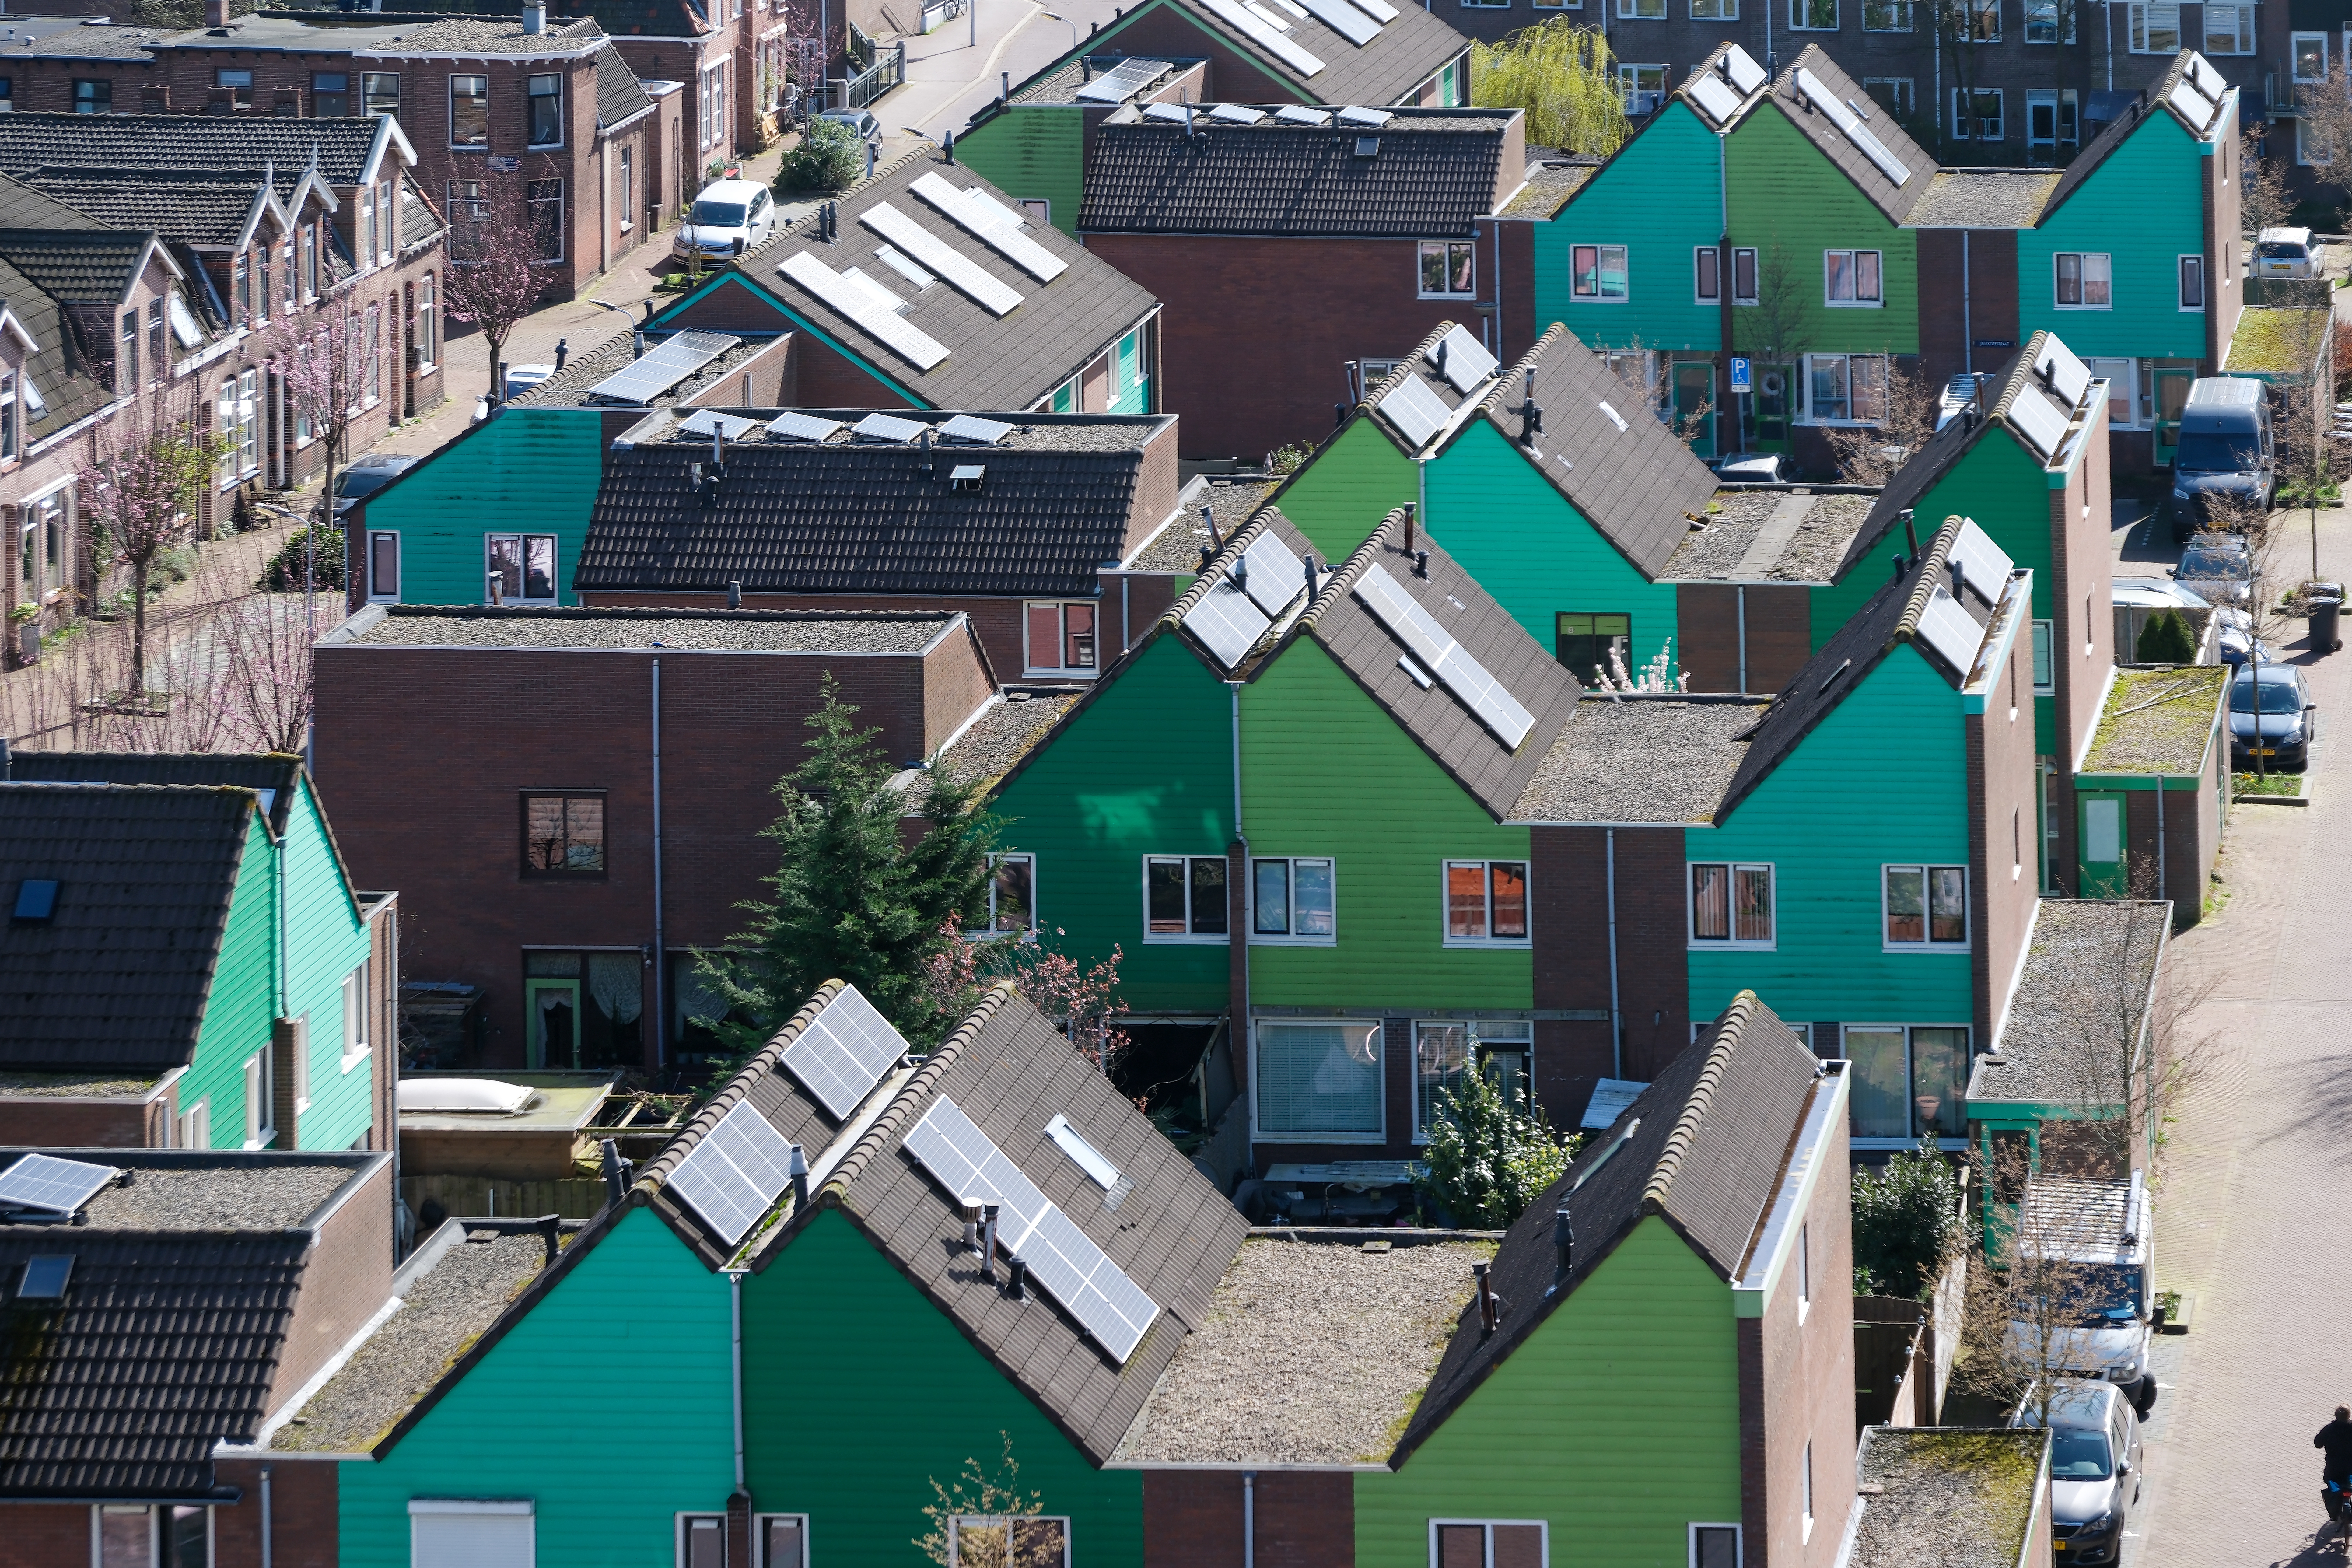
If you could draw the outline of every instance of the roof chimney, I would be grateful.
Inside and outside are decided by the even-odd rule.
[[[568,357],[568,339],[560,339],[555,350],[553,365],[555,373],[560,374],[564,367]]]
[[[0,736],[0,782],[9,782],[11,778],[12,765],[12,756],[10,742],[5,736]]]
[[[1334,402],[1334,429],[1345,426],[1348,414],[1348,405],[1343,402]]]
[[[1535,398],[1536,370],[1531,366],[1525,370],[1523,408],[1523,442],[1533,447],[1535,437],[1542,431],[1542,412]]]
[[[1415,539],[1416,503],[1406,501],[1403,505],[1404,525],[1403,552],[1408,555],[1414,553]]]
[[[620,1157],[615,1140],[608,1138],[602,1141],[602,1172],[607,1189],[607,1206],[617,1206],[626,1198],[628,1163]],[[493,574],[491,579],[494,584],[499,581],[497,574]]]
[[[1494,1290],[1491,1279],[1491,1263],[1480,1262],[1473,1265],[1481,1328],[1483,1337],[1490,1337],[1497,1331],[1506,1303]]]
[[[525,0],[521,11],[522,31],[527,36],[536,36],[544,33],[546,23],[546,7],[543,0]]]
[[[1223,543],[1210,505],[1204,503],[1201,509],[1201,514],[1210,534],[1212,553],[1223,551]]]
[[[1899,513],[1904,528],[1910,555],[1916,560],[1921,553],[1916,529],[1914,509],[1906,508]]]
[[[954,146],[954,135],[951,130],[943,134],[941,141],[941,148],[945,163],[950,166],[955,165]]]
[[[228,0],[206,0],[205,12],[206,26],[211,27],[226,27],[230,22],[230,10]]]
[[[1955,600],[1960,599],[1964,596],[1966,586],[1966,576],[1964,563],[1956,556],[1949,560],[1952,578],[1952,591]]]
[[[982,1204],[981,1265],[982,1277],[992,1284],[995,1281],[994,1261],[1001,1205],[994,1201]]]
[[[728,607],[731,610],[739,610],[742,608],[742,581],[739,578],[730,580],[727,586],[728,594]]]
[[[1307,553],[1304,562],[1304,570],[1306,587],[1308,594],[1312,596],[1318,586],[1318,568],[1315,554],[1311,551]]]
[[[1027,1268],[1024,1261],[1015,1254],[1008,1258],[1008,1278],[1005,1293],[1012,1300],[1018,1302],[1026,1300]]]
[[[976,1256],[981,1249],[981,1235],[982,1205],[976,1202],[961,1201],[958,1206],[963,1224],[963,1247]]]
[[[795,1213],[804,1211],[809,1204],[808,1180],[809,1169],[804,1152],[801,1144],[791,1144],[787,1168],[793,1194]]]
[[[561,1216],[557,1213],[538,1216],[533,1222],[533,1226],[542,1238],[545,1249],[543,1267],[551,1267],[557,1259],[560,1248],[560,1229]]]
[[[1567,1283],[1573,1267],[1574,1238],[1570,1211],[1564,1200],[1555,1213],[1552,1237],[1557,1258],[1555,1277],[1551,1290],[1557,1291]]]

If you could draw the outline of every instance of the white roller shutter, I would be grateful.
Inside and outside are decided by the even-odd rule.
[[[449,1500],[415,1500],[410,1502],[413,1568],[533,1568],[535,1552],[532,1505],[530,1501],[478,1501]]]

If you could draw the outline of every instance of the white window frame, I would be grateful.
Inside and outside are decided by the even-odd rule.
[[[676,1568],[688,1568],[688,1541],[693,1521],[716,1519],[720,1533],[720,1553],[722,1564],[732,1559],[727,1540],[729,1519],[727,1512],[713,1510],[678,1510],[674,1515],[674,1545]]]
[[[1255,856],[1248,857],[1244,906],[1250,945],[1336,947],[1338,895],[1335,857],[1326,855]],[[1329,880],[1331,932],[1297,935],[1297,868],[1303,864],[1325,867]],[[1287,924],[1294,929],[1281,932],[1260,933],[1257,928],[1256,891],[1260,866],[1283,865],[1288,909]]]
[[[415,1538],[417,1521],[422,1518],[487,1515],[519,1516],[524,1520],[530,1563],[536,1562],[536,1533],[535,1503],[530,1500],[477,1500],[434,1498],[411,1498],[406,1505],[411,1522],[411,1563],[420,1562],[419,1544]]]
[[[1533,922],[1531,862],[1524,858],[1466,859],[1447,858],[1441,861],[1439,896],[1442,946],[1477,949],[1525,949],[1530,946]],[[1456,936],[1453,931],[1450,878],[1455,868],[1478,867],[1481,872],[1485,903],[1484,924],[1488,934],[1481,936]],[[1518,936],[1492,935],[1494,923],[1493,868],[1497,866],[1513,866],[1518,868],[1526,907],[1525,921],[1528,933]]]
[[[1024,600],[1022,608],[1024,674],[1028,676],[1093,679],[1099,676],[1103,663],[1102,604],[1100,600]],[[1068,638],[1067,612],[1075,605],[1089,609],[1095,616],[1095,663],[1092,667],[1063,665],[1060,661]],[[1052,662],[1037,662],[1030,638],[1030,615],[1034,611],[1050,609],[1056,613],[1057,636]]]
[[[1634,100],[1637,94],[1655,93],[1658,107],[1662,107],[1671,88],[1669,81],[1669,68],[1665,63],[1644,62],[1621,62],[1617,67],[1622,107],[1627,114],[1641,112]],[[1641,86],[1642,72],[1656,72],[1657,87],[1650,88]]]
[[[1455,1518],[1431,1518],[1426,1525],[1430,1568],[1439,1568],[1439,1531],[1441,1527],[1483,1527],[1486,1531],[1486,1568],[1493,1568],[1494,1556],[1493,1527],[1503,1526],[1537,1528],[1540,1533],[1541,1562],[1544,1568],[1549,1568],[1549,1521],[1540,1519]]]
[[[163,1563],[167,1545],[168,1511],[171,1507],[202,1507],[205,1518],[205,1563],[216,1566],[219,1561],[216,1510],[208,1504],[152,1505],[93,1504],[89,1506],[90,1532],[89,1561],[92,1568],[104,1568],[102,1517],[110,1513],[118,1515],[144,1514],[147,1525],[147,1556],[149,1564]]]
[[[2006,119],[2005,89],[1982,87],[1965,89],[1952,88],[1951,117],[1952,133],[1955,140],[1990,142],[2006,141]],[[1974,105],[1988,97],[1994,102],[1995,110],[1992,119],[1998,129],[1991,133],[1983,133],[1982,121],[1986,117],[1974,111]]]
[[[398,603],[401,565],[401,535],[397,530],[368,530],[365,536],[365,569],[368,574],[368,598],[371,603]],[[388,592],[380,585],[377,570],[376,548],[378,542],[389,542],[394,560],[393,586]]]
[[[2112,253],[2094,252],[2053,252],[2052,257],[2053,310],[2074,311],[2111,311],[2114,308],[2114,272]],[[2077,263],[2077,289],[2082,298],[2071,305],[2060,298],[2062,262],[2071,256]],[[2092,285],[2090,275],[2094,258],[2104,265],[2106,300],[2099,303],[2089,302],[2088,298]]]
[[[345,976],[342,985],[343,1031],[341,1045],[341,1068],[347,1072],[369,1053],[369,1011],[371,1001],[371,960],[363,960]]]
[[[2054,695],[2054,666],[2055,655],[2054,621],[2046,618],[2032,620],[2031,634],[2031,655],[2032,662],[2032,690],[2035,696]]]
[[[1862,28],[1864,32],[1908,34],[1916,29],[1912,0],[1864,0],[1862,10]],[[1879,12],[1886,20],[1885,26],[1874,26],[1872,19],[1874,10]]]
[[[948,1523],[950,1563],[956,1563],[960,1557],[957,1540],[958,1528],[965,1521],[985,1524],[998,1520],[1055,1521],[1061,1525],[1062,1558],[1056,1568],[1069,1568],[1073,1552],[1072,1517],[1040,1513],[1014,1515],[963,1515],[951,1517]],[[1010,1534],[1008,1531],[1008,1551],[1010,1547]],[[1024,1558],[1024,1563],[1034,1558]]]
[[[1019,938],[1035,933],[1039,929],[1037,912],[1037,868],[1035,853],[1028,851],[1006,851],[989,854],[988,860],[991,872],[988,886],[986,928],[971,935],[978,939]],[[1026,926],[1000,928],[998,924],[996,869],[1009,860],[1027,863],[1029,877],[1029,917]]]
[[[1386,1026],[1383,1018],[1357,1016],[1306,1018],[1252,1018],[1250,1037],[1250,1089],[1252,1132],[1257,1142],[1299,1144],[1385,1144],[1388,1140],[1387,1125]],[[1264,1125],[1261,1098],[1264,1089],[1263,1054],[1266,1029],[1310,1026],[1369,1027],[1379,1058],[1371,1067],[1379,1085],[1380,1127],[1373,1131],[1342,1131],[1284,1130],[1269,1131]]]
[[[555,105],[555,136],[550,141],[526,140],[528,147],[533,150],[560,148],[565,144],[565,125],[564,80],[561,73],[532,73],[526,76],[526,114],[525,130],[527,139],[530,137],[530,120],[535,109],[533,100],[551,97]],[[541,83],[553,83],[551,90],[541,90]]]
[[[1691,20],[1717,21],[1736,21],[1739,19],[1739,0],[1690,0],[1688,14]],[[1709,5],[1712,9],[1702,9],[1702,5]]]
[[[2200,51],[2209,57],[2228,58],[2242,58],[2256,53],[2257,10],[2253,5],[2224,4],[2207,4],[2202,8],[2200,34],[2203,47]],[[2239,25],[2232,33],[2239,47],[2231,49],[2217,49],[2211,47],[2213,42],[2212,25],[2216,13],[2234,12]]]
[[[2075,17],[2074,8],[2063,0],[2025,0],[2021,42],[2029,45],[2070,45],[2076,42]],[[2044,13],[2052,37],[2034,37],[2038,11]]]
[[[1885,254],[1882,250],[1831,248],[1823,250],[1824,306],[1832,309],[1883,309],[1885,302]],[[1832,291],[1832,265],[1835,258],[1845,258],[1853,293],[1853,298],[1838,299]],[[1866,256],[1875,258],[1874,271],[1875,295],[1865,299],[1861,293],[1863,267],[1861,258]]]
[[[2078,145],[2080,127],[2080,100],[2076,89],[2040,89],[2026,90],[2026,116],[2025,139],[2028,148]],[[2034,124],[2036,110],[2044,107],[2050,110],[2052,134],[2047,138],[2037,135]],[[2070,107],[2074,110],[2071,131],[2065,112]]]
[[[1809,1238],[1809,1221],[1801,1222],[1795,1239],[1794,1254],[1797,1292],[1797,1312],[1799,1325],[1802,1325],[1810,1310],[1811,1288]]]
[[[1686,860],[1683,884],[1685,904],[1685,943],[1689,952],[1777,952],[1778,915],[1778,889],[1777,862],[1728,859],[1720,861],[1701,858]],[[1722,867],[1728,879],[1726,891],[1731,931],[1737,930],[1737,875],[1742,871],[1761,870],[1766,873],[1769,900],[1768,921],[1772,935],[1764,941],[1743,940],[1731,935],[1722,939],[1699,937],[1696,930],[1696,870],[1704,866]]]
[[[289,1046],[293,1106],[298,1114],[309,1108],[310,1102],[310,1059],[311,1046],[310,1024],[310,1016],[307,1012],[294,1021]]]
[[[458,72],[447,76],[446,99],[448,146],[454,151],[487,153],[489,145],[489,79],[486,73]],[[483,135],[480,141],[462,142],[457,141],[457,110],[460,96],[459,82],[478,83],[483,119]],[[477,95],[469,89],[465,95],[469,100]]]
[[[1815,1522],[1815,1489],[1813,1472],[1813,1443],[1809,1437],[1802,1448],[1801,1473],[1802,1489],[1801,1541],[1809,1542]]]
[[[1874,418],[1853,417],[1851,411],[1854,400],[1853,393],[1853,361],[1868,359],[1878,360],[1886,367],[1882,370],[1881,395],[1885,393],[1885,376],[1891,370],[1891,355],[1877,353],[1809,354],[1802,355],[1799,369],[1803,379],[1801,384],[1802,416],[1800,423],[1810,425],[1840,427],[1874,427],[1884,423],[1884,415]],[[1841,417],[1824,417],[1815,411],[1812,394],[1812,374],[1815,362],[1833,359],[1847,361],[1848,416]]]
[[[2295,31],[2291,33],[2288,60],[2292,79],[2296,84],[2311,85],[2324,82],[2327,78],[2330,44],[2330,36],[2325,31]],[[2314,44],[2317,47],[2317,73],[2306,76],[2303,68],[2303,52],[2305,46]]]
[[[1622,20],[1667,19],[1670,14],[1668,0],[1617,0],[1615,11],[1617,18]]]
[[[1728,280],[1732,292],[1732,301],[1735,306],[1755,307],[1760,305],[1760,255],[1758,247],[1733,247],[1731,277]],[[1751,291],[1744,296],[1738,292],[1740,268],[1743,258],[1745,260]]]
[[[2127,8],[2126,49],[2130,54],[2171,56],[2177,54],[2182,33],[2179,5],[2174,0],[2132,0]],[[2173,42],[2161,47],[2149,42],[2162,14],[2168,14]]]
[[[1595,242],[1572,242],[1570,247],[1571,303],[1587,305],[1630,305],[1631,282],[1630,246]],[[1624,281],[1623,292],[1614,295],[1606,293],[1604,280],[1608,274],[1606,258],[1612,251],[1621,257],[1621,272]],[[1591,292],[1584,289],[1577,268],[1577,254],[1586,249],[1594,253]]]
[[[1804,32],[1815,31],[1838,32],[1842,18],[1839,0],[1788,0],[1788,26],[1790,31]],[[1815,13],[1825,4],[1827,11],[1828,22],[1801,19]]]
[[[1963,859],[1940,862],[1884,863],[1879,868],[1882,950],[1889,953],[1960,953],[1971,951],[1973,936],[1974,898],[1969,869]],[[1891,873],[1914,870],[1921,874],[1923,937],[1916,941],[1894,939],[1888,932],[1891,917],[1888,879]],[[1931,871],[1955,868],[1960,872],[1963,896],[1963,935],[1958,941],[1933,939],[1934,918]]]
[[[1698,1532],[1703,1530],[1712,1531],[1726,1530],[1731,1531],[1734,1547],[1734,1568],[1741,1568],[1744,1563],[1744,1537],[1741,1525],[1735,1521],[1690,1521],[1687,1528],[1688,1562],[1691,1568],[1699,1568]]]
[[[2314,167],[2326,167],[2332,165],[2334,159],[2333,149],[2315,153],[2305,144],[2305,128],[2312,122],[2299,117],[2295,121],[2294,162],[2298,166]]]
[[[2204,256],[2200,253],[2179,253],[2176,258],[2176,282],[2178,308],[2181,313],[2204,314],[2207,309],[2206,301],[2210,296]],[[2189,280],[2193,268],[2198,299],[2195,304],[2189,303]]]
[[[428,270],[419,278],[416,295],[417,342],[419,350],[419,374],[434,369],[438,363],[440,342],[436,272]]]
[[[1877,96],[1870,90],[1874,87],[1884,86],[1890,89],[1888,99],[1891,102],[1882,101],[1880,105],[1895,117],[1905,117],[1916,113],[1916,79],[1912,78],[1869,77],[1863,79],[1863,86],[1866,96],[1875,100]],[[1906,32],[1910,30],[1907,26],[1898,30]]]
[[[1476,291],[1476,240],[1455,240],[1416,241],[1415,280],[1418,299],[1454,299],[1475,298]],[[1457,290],[1451,286],[1454,272],[1454,264],[1456,251],[1467,252],[1471,265],[1470,286]],[[1444,286],[1435,290],[1429,289],[1425,281],[1427,262],[1433,250],[1442,253]]]
[[[274,1058],[275,1041],[250,1055],[243,1065],[243,1085],[246,1102],[243,1148],[247,1151],[264,1149],[276,1138],[277,1131],[274,1125]]]
[[[1472,1070],[1484,1070],[1488,1042],[1498,1047],[1517,1047],[1528,1064],[1528,1082],[1522,1086],[1532,1102],[1533,1046],[1531,1019],[1469,1019],[1454,1017],[1429,1017],[1412,1020],[1412,1059],[1411,1063],[1412,1142],[1417,1147],[1427,1143],[1433,1107],[1425,1102],[1420,1057],[1422,1030],[1435,1027],[1462,1027],[1468,1033]]]
[[[2109,383],[2108,418],[2110,429],[2141,428],[2147,423],[2141,414],[2138,393],[2140,361],[2128,358],[2084,356],[2094,380],[2105,380]],[[2125,416],[2119,419],[2115,413],[2118,388],[2122,393],[2122,400],[2126,411]],[[2120,374],[2116,373],[2115,367],[2120,367]]]
[[[1705,245],[1693,247],[1694,304],[1706,306],[1720,305],[1723,281],[1720,247],[1713,245]],[[1706,263],[1711,259],[1715,263],[1714,292],[1706,290]]]
[[[1229,946],[1232,942],[1230,907],[1230,858],[1223,853],[1164,853],[1140,856],[1139,890],[1142,942],[1148,944]],[[1214,860],[1226,864],[1228,880],[1226,896],[1228,928],[1225,933],[1196,933],[1190,929],[1193,926],[1192,861]],[[1178,861],[1184,864],[1185,922],[1187,929],[1184,932],[1155,932],[1151,928],[1150,900],[1150,869],[1154,863]]]
[[[209,1124],[209,1096],[204,1096],[177,1115],[174,1147],[205,1149],[211,1148]]]
[[[811,1518],[805,1513],[763,1512],[752,1515],[754,1568],[807,1568],[811,1537]],[[774,1521],[790,1521],[798,1522],[801,1531],[802,1550],[799,1561],[786,1563],[765,1556],[765,1542],[768,1535],[767,1525]]]

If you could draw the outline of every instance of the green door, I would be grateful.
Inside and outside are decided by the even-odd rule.
[[[2081,896],[2087,899],[2124,897],[2128,885],[2126,858],[2126,795],[2119,792],[2095,793],[2078,793],[2078,859]]]
[[[1769,452],[1788,452],[1790,448],[1790,422],[1797,395],[1796,370],[1788,364],[1759,364],[1756,371],[1752,428],[1748,444],[1750,449]]]
[[[1714,394],[1715,367],[1712,362],[1677,362],[1673,370],[1674,423],[1677,433],[1689,433],[1693,452],[1703,459],[1716,456],[1714,436],[1716,399]]]
[[[2179,428],[2190,387],[2196,378],[2194,368],[2158,367],[2153,374],[2156,411],[2154,444],[2154,463],[2160,468],[2170,468],[2177,448]]]
[[[576,1068],[580,1031],[580,982],[576,979],[530,979],[526,981],[526,1001],[529,1066],[534,1068]]]

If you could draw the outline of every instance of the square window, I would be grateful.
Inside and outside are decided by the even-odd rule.
[[[1881,107],[1896,118],[1907,118],[1915,112],[1916,107],[1914,79],[1865,78],[1864,83],[1866,93]],[[1907,25],[1900,29],[1881,29],[1909,31]]]
[[[1864,31],[1909,33],[1914,29],[1912,0],[1863,0],[1863,26]]]
[[[1384,1141],[1383,1028],[1378,1021],[1265,1021],[1255,1023],[1254,1087],[1256,1133],[1262,1140],[1285,1142],[1380,1142]]]
[[[2105,253],[2057,253],[2054,258],[2056,307],[2063,309],[2105,310],[2112,308],[2112,257]]]
[[[1953,1026],[1848,1026],[1843,1031],[1844,1053],[1852,1065],[1851,1132],[1854,1137],[1915,1141],[1927,1134],[1956,1138],[1964,1132],[1963,1103],[1969,1060],[1969,1028]]]
[[[1996,89],[1981,89],[1967,91],[1955,89],[1953,94],[1953,135],[1958,140],[1999,141],[2004,137],[2004,90]]]
[[[1445,942],[1450,943],[1525,942],[1528,937],[1526,861],[1447,861],[1444,866]]]
[[[490,604],[553,604],[557,601],[556,536],[550,534],[493,534],[485,536],[488,590],[486,601]]]
[[[1034,856],[1024,853],[1009,853],[991,856],[992,873],[989,890],[988,930],[992,934],[1028,932],[1036,930],[1034,894]]]
[[[1774,868],[1768,864],[1692,862],[1690,866],[1690,945],[1696,949],[1721,947],[1770,948],[1775,941]]]
[[[79,79],[73,81],[73,111],[78,114],[107,114],[111,112],[111,80]]]
[[[950,1561],[972,1564],[1003,1564],[1007,1568],[1067,1568],[1070,1559],[1070,1522],[1067,1518],[1032,1516],[961,1517],[950,1521]]]
[[[1806,355],[1807,373],[1805,381],[1808,417],[1814,423],[1874,424],[1886,417],[1887,356],[1868,354],[1837,355]]]
[[[1335,940],[1335,910],[1332,860],[1323,858],[1252,858],[1252,937],[1286,939],[1327,944]]]
[[[319,118],[346,118],[350,113],[349,73],[313,73],[311,79],[312,114]]]
[[[1228,862],[1223,856],[1146,857],[1145,867],[1145,942],[1213,940],[1221,943],[1228,940]]]
[[[607,875],[605,796],[603,791],[584,792],[525,791],[521,795],[523,834],[521,876],[532,879],[601,879]]]
[[[1619,83],[1623,110],[1628,115],[1639,117],[1654,113],[1662,107],[1667,89],[1667,67],[1663,64],[1620,64],[1618,68]],[[1664,17],[1664,0],[1655,0],[1656,10],[1643,14]]]
[[[1418,247],[1419,290],[1422,297],[1473,296],[1475,291],[1475,244],[1472,241],[1421,242]]]
[[[1741,1568],[1740,1549],[1740,1528],[1736,1524],[1695,1524],[1690,1527],[1690,1568]]]
[[[2026,95],[2028,117],[2026,139],[2030,147],[2052,147],[2075,144],[2079,135],[2078,99],[2074,89],[2032,89]]]
[[[1831,305],[1875,306],[1882,304],[1882,253],[1874,250],[1832,250],[1824,251],[1825,299]]]
[[[232,106],[238,110],[251,110],[253,103],[253,72],[248,68],[220,68],[215,71],[215,87],[228,90]]]
[[[1097,668],[1097,605],[1090,602],[1066,603],[1032,603],[1025,606],[1027,635],[1025,656],[1027,672],[1033,675],[1093,675]]]
[[[1441,1113],[1440,1090],[1459,1092],[1473,1061],[1477,1062],[1507,1102],[1523,1112],[1529,1107],[1531,1023],[1513,1020],[1445,1021],[1423,1020],[1414,1023],[1415,1120],[1414,1142],[1425,1142],[1436,1117]]]
[[[1432,1568],[1542,1568],[1548,1560],[1548,1525],[1536,1521],[1479,1521],[1433,1519],[1431,1522],[1430,1550]]]
[[[2208,3],[2202,7],[2204,26],[2204,53],[2210,56],[2244,56],[2255,53],[2255,10],[2252,5],[2223,5]]]
[[[1584,301],[1623,302],[1629,298],[1627,247],[1621,245],[1575,245],[1571,247],[1572,299]]]
[[[400,105],[400,76],[396,73],[369,72],[362,74],[362,112],[367,115],[397,115]]]
[[[2178,53],[2180,38],[2180,6],[2178,3],[2136,4],[2128,5],[2128,50],[2133,53],[2171,55]]]
[[[1615,679],[1628,679],[1623,670],[1629,658],[1630,614],[1565,612],[1556,614],[1556,658],[1590,689],[1599,689],[1604,675]]]
[[[1967,878],[1965,866],[1886,866],[1884,870],[1885,942],[1889,948],[1923,947],[1966,947],[1969,942]]]

